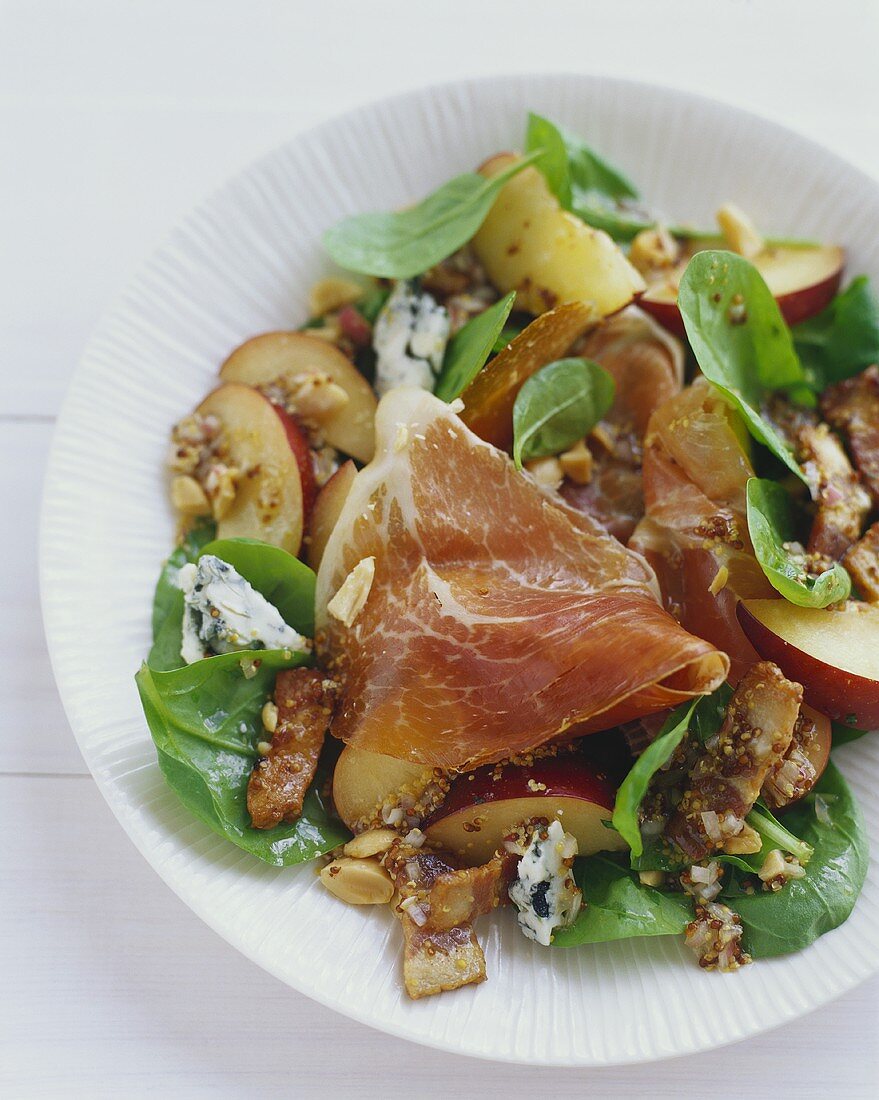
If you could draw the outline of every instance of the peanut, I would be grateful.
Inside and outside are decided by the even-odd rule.
[[[342,857],[331,862],[320,871],[320,879],[324,886],[335,896],[348,904],[357,905],[381,905],[390,902],[394,889],[390,876],[376,859],[358,859],[347,857]]]
[[[194,477],[186,475],[180,475],[172,478],[170,490],[171,501],[174,508],[183,515],[192,516],[204,515],[210,513],[211,505],[204,491],[199,483]]]
[[[373,829],[359,834],[345,845],[343,851],[346,856],[362,859],[382,854],[388,850],[399,835],[393,829]]]
[[[592,477],[593,459],[592,454],[584,440],[580,440],[570,449],[559,456],[559,462],[564,473],[569,479],[577,484],[584,485],[589,483]]]
[[[525,467],[532,475],[539,485],[554,489],[559,487],[563,479],[563,472],[561,464],[557,458],[553,456],[531,460],[525,463]]]

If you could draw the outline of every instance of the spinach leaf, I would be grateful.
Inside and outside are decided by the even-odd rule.
[[[309,663],[309,654],[262,650],[257,654],[227,654],[209,658],[172,671],[157,671],[144,664],[135,679],[163,774],[185,806],[211,829],[262,860],[277,866],[302,862],[337,846],[348,838],[347,830],[331,817],[320,793],[320,782],[316,780],[306,797],[302,815],[294,824],[283,824],[267,831],[252,828],[246,806],[246,786],[257,755],[255,745],[263,735],[260,714],[279,670]],[[247,678],[245,668],[255,673]]]
[[[601,854],[575,861],[575,878],[583,893],[584,905],[572,926],[557,931],[553,939],[553,947],[572,947],[587,943],[605,942],[636,937],[681,934],[693,916],[693,903],[685,894],[666,892],[641,884],[637,875],[613,858]]]
[[[839,722],[832,722],[832,746],[835,747],[856,741],[871,731],[856,729]]]
[[[521,470],[523,462],[535,458],[559,453],[587,434],[610,408],[614,394],[614,382],[612,376],[594,361],[578,358],[567,358],[548,364],[529,378],[520,389],[513,407],[513,456],[517,467]]]
[[[212,542],[202,548],[200,555],[211,554],[226,562],[235,569],[278,610],[286,623],[307,637],[314,637],[315,574],[311,569],[288,552],[278,547],[251,538],[230,538]]]
[[[327,230],[324,236],[324,244],[332,259],[349,270],[369,275],[400,279],[412,277],[427,270],[454,252],[472,238],[485,219],[499,191],[507,181],[542,155],[542,150],[536,150],[490,179],[475,173],[467,173],[453,178],[415,206],[401,211],[363,214],[348,218]]]
[[[811,385],[818,393],[833,383],[852,376],[879,360],[879,303],[866,276],[859,276],[820,313],[793,327],[794,344],[804,366]]]
[[[839,562],[816,576],[808,573],[801,559],[785,547],[796,539],[796,527],[792,502],[784,488],[774,481],[750,477],[747,486],[747,517],[749,532],[757,560],[770,583],[788,601],[802,607],[822,608],[848,598],[851,590],[850,576]]]
[[[390,295],[390,290],[387,286],[375,285],[367,290],[362,298],[355,303],[355,308],[370,324],[374,324],[382,308]]]
[[[733,693],[732,687],[727,683],[723,683],[712,693],[699,699],[696,705],[690,725],[699,740],[703,744],[718,733],[723,723],[728,705]]]
[[[755,958],[770,957],[801,949],[845,921],[851,912],[865,879],[868,863],[868,843],[862,814],[846,782],[834,764],[830,762],[813,792],[785,813],[785,825],[814,850],[804,878],[791,880],[778,892],[759,891],[749,894],[741,890],[741,880],[733,870],[734,881],[725,896],[735,899],[730,903],[743,920],[745,949]],[[828,824],[816,815],[816,800],[822,797]]]
[[[801,839],[775,818],[768,808],[759,800],[744,819],[761,837],[763,844],[760,854],[765,856],[770,850],[777,848],[794,855],[804,867],[813,856],[813,848],[805,841]]]
[[[670,714],[656,738],[640,755],[618,788],[612,818],[612,825],[628,843],[635,857],[643,856],[644,846],[638,819],[640,806],[653,776],[668,760],[686,735],[698,700],[694,699],[680,705]]]
[[[730,252],[707,250],[696,253],[688,265],[680,282],[678,303],[689,340],[702,372],[740,412],[750,433],[805,482],[804,475],[785,442],[770,422],[761,415],[760,406],[768,393],[775,390],[787,391],[799,400],[805,400],[806,377],[793,346],[792,338],[773,297],[757,269],[745,259]]]
[[[572,212],[587,224],[605,231],[617,240],[631,240],[638,232],[655,224],[655,219],[638,210],[627,208],[622,203],[639,197],[632,182],[601,158],[577,137],[543,117],[532,113],[528,117],[526,136],[526,150],[541,149],[545,152],[537,165],[563,208]]]
[[[215,538],[215,523],[211,520],[202,519],[196,522],[162,566],[154,595],[152,615],[153,644],[148,659],[150,667],[163,670],[178,667],[182,660],[180,655],[182,622],[184,601],[182,592],[176,585],[176,576],[182,566],[197,559],[204,546]]]
[[[276,606],[287,623],[309,638],[314,634],[314,597],[315,575],[309,568],[284,550],[256,540],[242,538],[213,540],[214,524],[206,524],[193,530],[163,565],[156,591],[153,613],[154,642],[146,662],[153,671],[166,671],[181,667],[181,644],[184,603],[182,591],[176,587],[176,575],[182,565],[196,560],[204,553],[213,554],[232,565],[251,585]]]
[[[449,403],[460,395],[482,368],[492,352],[509,316],[516,298],[515,290],[466,323],[452,339],[447,347],[442,368],[434,389],[435,396]]]

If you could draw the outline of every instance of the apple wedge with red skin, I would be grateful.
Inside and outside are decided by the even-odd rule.
[[[624,850],[628,846],[620,835],[602,823],[610,821],[617,787],[596,763],[579,753],[563,753],[557,756],[536,760],[531,766],[489,765],[455,778],[442,804],[422,826],[429,839],[473,866],[486,862],[516,826],[533,819],[560,820],[565,830],[576,837],[580,855],[587,855],[604,850]]]
[[[818,313],[826,307],[838,292],[843,274],[845,257],[842,249],[835,246],[779,246],[769,247],[752,261],[760,272],[774,296],[787,325],[793,325]],[[658,273],[638,301],[639,306],[673,334],[682,337],[686,334],[677,304],[677,289],[680,278],[694,252],[708,248],[724,249],[728,247],[721,239],[713,242],[703,241],[673,268],[663,273]]]
[[[319,567],[326,545],[341,512],[357,473],[356,467],[352,460],[344,462],[318,492],[311,514],[306,554],[307,564],[316,572]]]
[[[302,499],[303,519],[306,525],[315,505],[318,492],[312,453],[306,432],[288,412],[277,405],[273,405],[274,411],[280,419],[286,435],[288,443],[296,461],[300,477]]]
[[[741,601],[736,612],[744,632],[761,657],[776,663],[787,677],[802,684],[808,704],[829,717],[859,729],[879,729],[879,608],[864,603],[850,602],[841,610],[803,608],[782,599]]]
[[[218,538],[248,537],[276,545],[295,555],[299,552],[304,524],[303,483],[311,469],[307,441],[298,425],[254,388],[236,383],[225,383],[208,395],[196,410],[199,415],[216,417],[221,425],[226,448],[223,461],[241,471],[235,498],[216,528]]]

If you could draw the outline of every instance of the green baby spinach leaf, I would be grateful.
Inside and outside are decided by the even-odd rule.
[[[751,435],[762,443],[794,473],[805,482],[804,475],[783,438],[760,411],[764,398],[773,391],[784,391],[799,400],[805,401],[807,379],[793,346],[792,338],[775,300],[757,269],[745,259],[730,252],[707,250],[696,253],[686,268],[679,287],[678,304],[690,343],[702,372],[741,414]]]
[[[252,654],[224,654],[170,671],[157,671],[144,664],[135,679],[161,768],[170,786],[188,809],[214,831],[265,862],[278,866],[302,862],[329,850],[348,839],[349,833],[331,816],[321,794],[321,782],[317,778],[306,796],[302,815],[296,822],[261,831],[251,826],[246,804],[247,785],[257,755],[256,744],[263,736],[260,712],[271,692],[277,671],[310,663],[310,654],[267,650]]]
[[[746,817],[746,821],[760,836],[763,842],[762,854],[766,854],[771,850],[777,848],[794,855],[802,865],[806,866],[813,854],[812,847],[775,818],[769,809],[759,800],[752,808]]]
[[[575,878],[583,893],[583,906],[572,926],[556,931],[553,940],[553,947],[566,947],[638,937],[681,934],[693,917],[693,904],[689,897],[681,893],[666,892],[642,884],[635,873],[613,858],[600,854],[575,861]]]
[[[611,824],[630,846],[633,855],[638,858],[643,854],[644,846],[639,823],[639,809],[653,776],[669,759],[687,734],[698,700],[694,699],[680,705],[669,715],[658,735],[639,756],[617,790]]]
[[[792,331],[795,347],[805,368],[810,384],[819,393],[831,384],[852,376],[879,360],[879,304],[867,276],[859,276],[821,312],[795,326]]]
[[[750,477],[747,486],[747,517],[749,532],[757,560],[770,583],[788,601],[802,607],[822,608],[848,598],[851,590],[850,576],[839,562],[817,575],[809,573],[806,569],[802,556],[791,552],[787,547],[796,539],[796,526],[793,505],[785,489],[774,481]]]
[[[500,190],[509,179],[542,156],[542,150],[535,150],[493,177],[487,178],[476,173],[465,173],[450,180],[415,206],[401,211],[369,213],[348,218],[327,230],[324,236],[324,245],[334,261],[348,270],[374,276],[400,279],[409,278],[424,272],[450,255],[472,238],[485,219]]]
[[[464,325],[448,344],[441,371],[434,389],[435,396],[449,403],[461,394],[479,372],[493,351],[515,302],[516,292],[511,292],[483,312],[474,317]]]
[[[550,188],[564,209],[572,212],[587,224],[609,233],[615,240],[630,241],[638,232],[655,224],[655,219],[641,211],[624,206],[625,202],[638,198],[638,193],[631,181],[601,158],[579,138],[541,116],[531,113],[528,117],[526,133],[526,150],[541,149],[545,152],[537,166],[544,176]]]
[[[614,394],[614,382],[612,376],[595,362],[580,358],[566,358],[549,364],[530,377],[519,390],[513,407],[513,457],[520,470],[524,461],[561,452],[588,433],[610,408]]]
[[[723,683],[711,694],[698,699],[693,715],[690,727],[702,744],[718,734],[725,718],[728,705],[733,693],[732,687],[727,683]]]
[[[832,722],[832,744],[833,748],[858,740],[870,731],[857,729],[851,727],[839,722]]]
[[[740,916],[744,927],[744,948],[755,958],[771,957],[801,949],[845,921],[851,912],[865,879],[869,859],[868,844],[863,816],[848,785],[832,761],[811,793],[785,812],[785,830],[796,835],[813,850],[804,878],[790,880],[779,892],[757,890],[747,894],[737,869],[732,871],[733,881],[723,892]],[[817,798],[822,798],[822,814],[815,813]]]

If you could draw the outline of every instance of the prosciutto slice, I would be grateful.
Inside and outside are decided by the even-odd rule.
[[[473,435],[450,406],[421,390],[400,387],[384,397],[377,412],[375,460],[357,475],[322,560],[317,585],[317,647],[324,666],[341,687],[332,733],[360,748],[450,770],[476,766],[536,748],[578,724],[577,733],[603,729],[712,690],[727,677],[728,659],[710,644],[685,632],[661,606],[653,572],[643,558],[625,548],[588,516],[579,514],[515,469],[507,455]],[[327,606],[353,571],[370,558],[368,592],[355,593],[356,618],[333,616]]]

